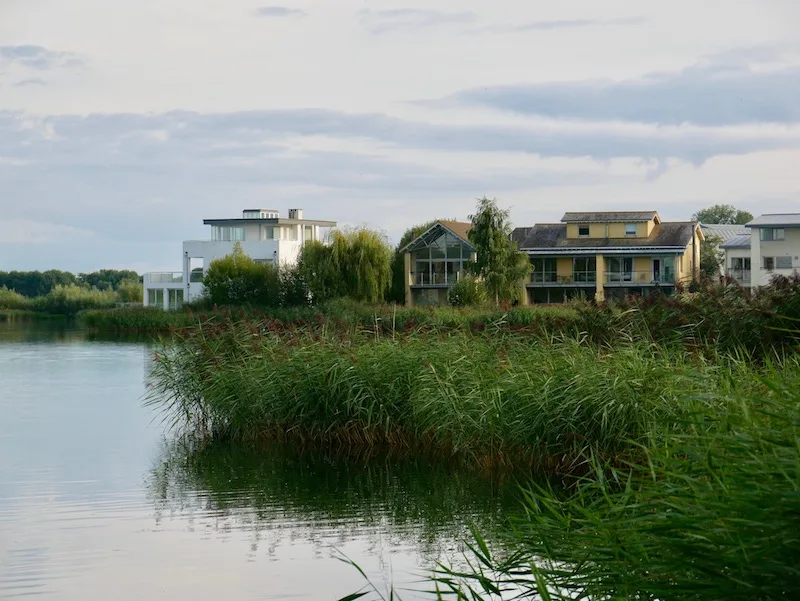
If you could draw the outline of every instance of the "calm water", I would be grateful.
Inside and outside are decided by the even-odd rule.
[[[364,583],[355,570],[336,559],[340,552],[357,561],[375,583],[419,588],[418,579],[435,560],[458,556],[467,523],[490,529],[499,522],[512,494],[468,473],[420,462],[344,462],[323,457],[294,454],[283,448],[253,454],[226,448],[193,449],[171,436],[142,403],[151,354],[146,342],[97,340],[77,331],[0,323],[0,599],[34,598],[66,600],[169,600],[336,599],[359,589]],[[423,596],[405,591],[404,600]]]

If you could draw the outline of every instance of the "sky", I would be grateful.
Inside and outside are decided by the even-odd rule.
[[[495,197],[517,227],[557,221],[566,210],[657,210],[664,220],[688,220],[697,209],[724,202],[755,213],[800,212],[800,3],[795,0],[679,0],[445,1],[265,0],[0,0],[0,270],[53,268],[82,272],[103,268],[128,268],[140,271],[180,269],[181,241],[210,237],[204,218],[239,217],[243,208],[304,209],[306,217],[380,229],[394,242],[407,227],[436,218],[467,219],[480,196]]]

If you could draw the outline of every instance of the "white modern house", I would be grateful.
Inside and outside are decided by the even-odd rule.
[[[758,287],[768,285],[774,275],[790,276],[794,273],[800,272],[800,213],[788,214],[764,214],[744,225],[751,233],[732,237],[719,246],[725,251],[725,262],[726,274],[745,287]]]
[[[722,249],[724,244],[735,238],[744,236],[749,241],[749,231],[744,225],[732,224],[701,224],[701,228],[706,241],[711,241],[718,240],[717,244],[718,248]],[[722,276],[726,275],[726,266],[721,265],[719,271],[718,275]]]
[[[205,219],[204,224],[211,227],[210,240],[191,240],[183,242],[182,272],[148,273],[143,275],[144,293],[144,305],[161,307],[166,310],[180,307],[183,303],[197,298],[203,294],[202,276],[213,261],[231,254],[236,243],[240,243],[243,251],[257,262],[276,266],[291,265],[297,262],[302,244],[308,241],[324,240],[330,228],[335,227],[337,222],[304,219],[302,209],[289,209],[287,218],[279,217],[279,211],[272,209],[249,209],[242,211],[242,218],[217,219]],[[201,263],[193,270],[193,260]]]

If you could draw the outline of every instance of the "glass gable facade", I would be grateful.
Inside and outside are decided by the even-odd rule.
[[[420,238],[411,250],[413,285],[418,286],[428,286],[449,285],[455,282],[464,271],[466,265],[471,259],[473,251],[471,247],[461,239],[442,228],[440,236],[427,240]]]

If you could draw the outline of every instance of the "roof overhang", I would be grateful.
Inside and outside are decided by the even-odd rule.
[[[527,254],[540,256],[543,255],[555,256],[562,255],[581,255],[579,256],[601,254],[605,255],[618,254],[641,254],[645,252],[649,254],[683,254],[687,247],[671,246],[669,247],[635,247],[619,248],[607,247],[585,248],[543,248],[529,249],[521,248],[520,251]]]
[[[440,237],[444,232],[449,233],[461,240],[474,251],[476,250],[474,246],[469,240],[464,238],[440,222],[439,221],[411,242],[400,251],[403,253],[413,252],[422,248],[428,247],[431,243]]]
[[[332,221],[303,219],[302,220],[283,218],[266,219],[246,218],[235,218],[231,219],[204,219],[203,222],[206,225],[217,225],[234,224],[239,225],[251,223],[256,224],[281,225],[316,225],[322,227],[335,227],[338,222]]]

